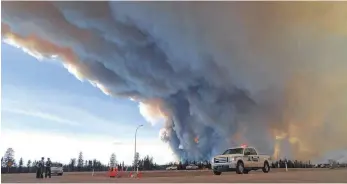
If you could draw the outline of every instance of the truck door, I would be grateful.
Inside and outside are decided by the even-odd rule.
[[[244,157],[243,159],[244,163],[244,167],[248,168],[253,167],[254,167],[253,164],[251,153],[250,149],[249,148],[245,148],[244,153]]]
[[[261,161],[260,163],[260,157],[257,152],[254,148],[249,148],[250,153],[250,157],[252,161],[252,167],[261,167],[260,165]]]

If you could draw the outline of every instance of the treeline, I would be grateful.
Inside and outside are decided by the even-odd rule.
[[[60,163],[63,167],[64,172],[77,172],[100,171],[106,171],[112,167],[116,167],[120,170],[134,170],[134,167],[132,166],[125,165],[123,161],[122,163],[117,162],[116,155],[113,153],[111,154],[109,163],[105,164],[100,161],[96,159],[88,160],[84,160],[82,151],[80,152],[77,158],[71,158],[69,164],[64,164]],[[23,158],[20,158],[18,162],[13,158],[15,153],[12,148],[8,148],[5,154],[1,159],[1,173],[32,173],[36,172],[36,166],[39,160],[28,160],[25,164]],[[142,159],[138,159],[138,166],[139,170],[155,170],[161,167],[154,163],[153,158],[147,155]],[[52,161],[53,163],[57,163],[53,160]],[[48,159],[45,157],[45,161]]]
[[[304,162],[296,160],[292,161],[293,160],[280,160],[272,163],[272,167],[275,168],[285,168],[287,163],[287,168],[312,168],[317,167],[322,168],[331,167],[331,163],[317,164],[313,164],[309,161]],[[341,163],[337,162],[333,165],[335,165],[339,167],[347,167],[347,164],[345,163]]]
[[[276,161],[272,163],[272,167],[275,168],[285,168],[286,166],[286,162],[287,164],[287,168],[312,168],[315,166],[313,165],[312,165],[310,161],[304,162],[296,160],[292,161],[293,160],[278,160],[280,161]]]
[[[282,160],[281,159],[277,161],[273,161],[271,167],[274,168],[286,168],[286,164],[287,164],[287,168],[307,168],[322,167],[320,168],[326,167],[330,167],[330,165],[329,163],[321,164],[312,164],[311,161],[307,161],[291,160],[286,159]],[[193,164],[199,167],[199,169],[211,169],[211,163],[208,161],[201,162],[191,161],[186,161],[184,162],[180,162],[176,163],[172,162],[166,165],[165,166],[165,167],[172,166],[177,166],[177,169],[180,170],[184,170],[189,164]],[[347,167],[347,164],[345,163],[340,163],[336,162],[336,166],[341,167]]]
[[[310,161],[306,162],[299,161],[297,160],[293,161],[289,160],[280,160],[278,161],[274,161],[271,166],[273,167],[271,168],[285,168],[285,162],[287,162],[287,168],[312,168],[315,166],[311,164]],[[208,161],[201,162],[191,161],[184,161],[186,162],[170,163],[167,165],[165,166],[177,166],[177,169],[180,170],[185,170],[186,166],[190,165],[188,164],[193,164],[199,167],[199,169],[211,169],[211,163]]]
[[[124,165],[124,161],[123,163],[118,162],[115,153],[111,154],[109,164],[104,164],[100,161],[96,159],[89,160],[85,160],[81,151],[77,158],[72,158],[68,164],[62,164],[64,172],[76,172],[101,171],[107,171],[112,167],[116,167],[120,170],[128,170],[126,171],[134,170],[133,166]],[[23,158],[20,158],[18,162],[14,159],[14,151],[12,148],[8,148],[5,154],[1,159],[1,173],[32,173],[36,172],[36,165],[38,162],[38,160],[28,160],[25,164]],[[199,167],[199,169],[211,169],[211,163],[208,161],[200,161],[202,162],[193,161],[175,162],[177,163],[172,162],[164,165],[157,165],[153,160],[153,158],[148,155],[138,160],[137,166],[140,171],[151,170],[164,170],[170,166],[177,166],[177,170],[185,170],[188,165],[193,164]],[[312,168],[317,166],[312,165],[310,161],[306,162],[295,160],[281,160],[272,162],[272,168],[285,168],[287,163],[287,168]],[[343,167],[347,167],[347,164],[342,164],[336,163]],[[54,160],[51,161],[54,162]]]

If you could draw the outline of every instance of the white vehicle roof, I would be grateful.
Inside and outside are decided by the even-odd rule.
[[[229,149],[237,149],[241,148],[244,149],[246,147],[232,147],[230,148],[226,148]]]
[[[241,149],[247,148],[251,148],[256,149],[254,147],[248,146],[239,146],[235,147],[232,147],[227,149],[238,149],[243,148]]]

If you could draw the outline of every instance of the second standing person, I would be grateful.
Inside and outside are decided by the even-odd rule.
[[[51,169],[52,163],[50,159],[51,158],[47,158],[47,160],[45,166],[45,177],[46,179],[48,175],[50,179],[51,177]]]

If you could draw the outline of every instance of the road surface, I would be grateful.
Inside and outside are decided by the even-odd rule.
[[[128,173],[123,173],[120,178],[108,178],[106,172],[98,172],[93,176],[88,172],[82,172],[66,173],[62,176],[54,176],[50,179],[36,179],[34,173],[26,174],[2,174],[1,182],[4,183],[76,183],[210,183],[229,183],[233,182],[240,183],[252,183],[256,182],[261,183],[319,183],[347,183],[347,169],[290,169],[287,173],[283,170],[277,170],[273,169],[270,173],[264,173],[257,171],[251,172],[248,174],[238,175],[233,172],[229,173],[223,173],[222,175],[218,176],[213,175],[211,171],[161,171],[143,172],[141,178],[130,178]]]

